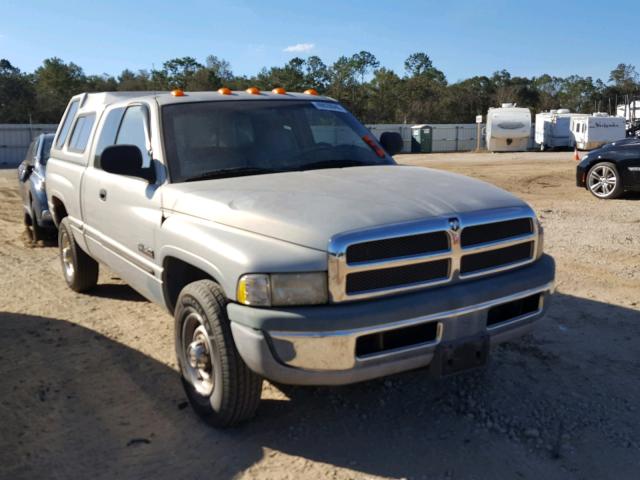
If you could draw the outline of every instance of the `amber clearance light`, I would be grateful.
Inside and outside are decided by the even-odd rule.
[[[246,92],[253,95],[259,95],[260,93],[260,89],[256,87],[250,87],[246,89]]]
[[[222,87],[218,89],[217,92],[222,95],[231,95],[232,91],[228,88],[226,87]]]
[[[185,92],[181,89],[177,88],[177,89],[172,90],[171,94],[176,97],[180,97],[185,96]]]
[[[317,90],[313,88],[312,88],[305,90],[303,93],[305,94],[317,96],[318,94]]]
[[[273,94],[282,94],[280,95],[286,94],[286,90],[285,89],[281,87],[276,87],[278,88],[274,88],[272,91]]]

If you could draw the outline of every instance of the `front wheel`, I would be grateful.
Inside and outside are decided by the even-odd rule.
[[[260,401],[262,383],[262,379],[248,368],[239,355],[232,336],[229,319],[226,314],[226,299],[220,287],[212,280],[200,280],[187,285],[180,294],[175,310],[175,337],[176,353],[183,385],[188,398],[195,412],[213,426],[221,428],[233,426],[254,416]]]
[[[613,199],[618,197],[623,194],[623,189],[621,180],[615,164],[608,162],[602,162],[594,165],[589,171],[587,175],[587,187],[592,194],[598,198],[605,199]]]

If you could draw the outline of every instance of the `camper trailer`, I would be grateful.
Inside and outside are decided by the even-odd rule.
[[[485,131],[487,149],[492,152],[522,151],[526,151],[531,133],[531,115],[528,108],[518,108],[514,104],[506,103],[499,108],[491,108],[488,110]]]
[[[591,115],[578,115],[571,118],[571,132],[573,139],[573,143],[579,150],[591,150],[599,147],[607,143],[619,140],[624,139],[626,135],[626,131],[625,118],[616,116],[614,117],[604,113],[595,113]]]
[[[573,114],[567,109],[558,109],[536,114],[535,121],[535,143],[539,145],[541,151],[551,148],[567,148],[573,146],[573,139],[571,133],[571,117],[580,114]]]

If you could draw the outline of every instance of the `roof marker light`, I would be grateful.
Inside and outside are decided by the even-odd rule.
[[[185,92],[181,89],[177,88],[177,89],[172,90],[171,95],[176,97],[180,97],[185,96]]]
[[[272,91],[273,94],[286,94],[286,90],[285,89],[281,87],[276,87],[278,88],[274,88]]]
[[[305,90],[304,93],[305,94],[317,96],[318,94],[317,90],[313,88],[312,88]]]
[[[232,91],[228,88],[226,87],[222,87],[218,89],[217,92],[222,95],[231,95]]]
[[[260,89],[254,86],[255,87],[250,87],[246,89],[246,92],[253,95],[259,95],[260,93]]]

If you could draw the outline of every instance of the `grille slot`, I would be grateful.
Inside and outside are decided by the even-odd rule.
[[[346,290],[347,294],[352,294],[374,290],[397,287],[446,279],[449,275],[450,265],[450,259],[440,260],[409,265],[357,272],[348,274],[346,278]]]
[[[523,315],[536,312],[540,309],[540,298],[541,294],[536,294],[531,296],[520,299],[493,307],[489,311],[487,315],[487,326],[491,326],[514,319]]]
[[[389,259],[415,255],[427,254],[449,250],[449,238],[446,232],[441,231],[395,238],[364,242],[349,246],[346,253],[347,261],[350,264],[361,262]]]
[[[479,253],[462,256],[460,272],[462,275],[476,272],[487,269],[497,268],[514,263],[530,259],[532,256],[534,242],[533,241]]]
[[[461,247],[467,247],[492,242],[509,239],[510,238],[533,233],[533,227],[531,219],[527,218],[518,219],[466,227],[461,234]]]
[[[356,342],[356,357],[363,357],[392,350],[399,349],[436,341],[438,334],[438,322],[429,322],[423,324],[366,335],[358,338]]]

